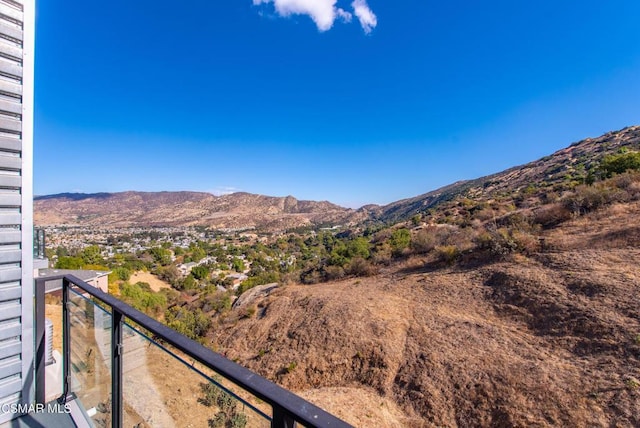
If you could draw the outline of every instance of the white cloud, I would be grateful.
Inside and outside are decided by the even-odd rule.
[[[348,12],[343,9],[339,8],[337,8],[337,17],[341,19],[345,22],[351,22],[352,18],[352,14]]]
[[[276,11],[280,16],[287,17],[294,15],[309,15],[320,31],[326,31],[331,28],[336,20],[339,20],[348,23],[352,21],[353,14],[344,9],[336,6],[338,0],[252,0],[254,5],[273,3]],[[355,14],[358,18],[365,32],[370,33],[377,24],[376,16],[370,9],[365,0],[354,0],[352,4]]]
[[[353,0],[352,5],[354,12],[360,23],[365,33],[369,34],[377,25],[377,17],[369,7],[365,0]]]

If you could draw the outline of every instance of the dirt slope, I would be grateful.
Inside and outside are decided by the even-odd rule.
[[[249,318],[230,317],[211,339],[218,348],[244,365],[316,401],[320,405],[358,426],[437,426],[458,427],[481,426],[596,426],[640,427],[640,245],[637,232],[638,204],[608,209],[571,222],[548,237],[547,251],[528,257],[518,256],[509,261],[444,268],[414,258],[392,267],[380,275],[313,286],[287,286],[247,304],[256,306],[255,315]],[[379,410],[395,406],[402,412],[391,425]],[[626,239],[604,239],[615,235]]]

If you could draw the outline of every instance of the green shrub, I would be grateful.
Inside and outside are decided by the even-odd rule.
[[[251,277],[241,283],[237,290],[237,295],[240,295],[246,291],[258,285],[261,285],[278,282],[280,279],[279,272],[263,272]]]
[[[109,274],[108,278],[109,282],[118,281],[116,280],[124,281],[128,281],[130,278],[132,273],[131,272],[128,268],[124,267],[117,267],[112,270],[111,274]]]
[[[208,424],[209,428],[222,428],[225,426],[227,419],[227,415],[223,412],[218,412],[214,417],[214,418],[208,420]]]
[[[244,413],[238,412],[239,413],[234,413],[229,420],[228,423],[229,428],[245,428],[247,424],[247,417]]]
[[[135,308],[146,313],[156,313],[162,310],[166,306],[167,302],[165,294],[153,292],[150,288],[149,284],[143,282],[139,282],[135,284],[123,283],[120,287],[120,295],[123,300]]]
[[[347,253],[350,258],[359,257],[365,259],[370,258],[370,245],[367,239],[362,237],[358,237],[348,242],[347,247]]]
[[[443,246],[439,246],[435,248],[436,256],[438,260],[447,264],[452,264],[459,258],[460,254],[458,247],[454,245],[445,245]]]
[[[204,300],[204,303],[202,308],[203,312],[207,313],[212,311],[216,311],[218,313],[223,313],[231,309],[232,305],[231,300],[231,296],[230,292],[224,292],[218,291],[214,288],[213,294],[209,294]]]
[[[199,338],[205,336],[211,325],[211,319],[199,309],[191,310],[189,308],[176,306],[165,311],[165,317],[167,325],[182,334],[194,340]]]
[[[217,397],[216,402],[217,407],[223,412],[228,415],[233,413],[237,404],[237,400],[228,393],[221,390]]]
[[[404,250],[410,246],[411,240],[411,235],[408,229],[403,228],[394,230],[389,241],[394,255],[401,255]]]
[[[222,391],[219,386],[218,386],[212,382],[206,383],[200,383],[200,387],[202,392],[204,396],[198,399],[198,401],[208,407],[211,407],[217,403],[218,396]]]
[[[297,367],[297,363],[295,362],[290,362],[285,369],[286,372],[289,373],[293,372]]]
[[[605,156],[600,166],[601,169],[605,178],[609,178],[616,174],[620,174],[632,170],[640,170],[640,153],[636,152],[630,152]]]
[[[209,274],[210,274],[210,270],[207,266],[203,265],[198,265],[200,266],[194,266],[191,271],[191,275],[197,280],[202,280],[208,278]]]
[[[198,401],[208,407],[216,406],[220,411],[214,417],[208,421],[208,427],[218,427],[241,428],[246,427],[247,419],[245,414],[237,411],[237,400],[231,395],[212,382],[207,383],[201,383],[200,386],[204,396],[198,399]]]

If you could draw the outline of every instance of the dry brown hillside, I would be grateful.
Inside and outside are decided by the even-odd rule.
[[[495,262],[466,260],[453,267],[442,266],[427,258],[412,257],[391,265],[375,276],[308,286],[294,285],[278,288],[269,295],[250,299],[234,311],[210,338],[217,350],[317,403],[357,426],[533,427],[640,427],[640,202],[607,206],[547,231],[544,248],[528,256],[517,254]]]
[[[282,230],[306,226],[316,226],[326,224],[345,224],[365,219],[365,214],[324,201],[302,201],[291,196],[283,197],[274,197],[240,192],[221,196],[200,192],[132,192],[85,194],[64,194],[35,197],[34,202],[34,221],[38,226],[57,225],[127,227],[174,226],[189,226],[198,225],[224,229],[253,228],[268,230]]]
[[[593,171],[604,157],[625,150],[640,151],[640,126],[631,126],[618,131],[613,131],[595,138],[588,138],[570,145],[550,155],[524,165],[517,166],[489,176],[454,183],[444,187],[412,198],[397,201],[383,207],[371,207],[374,216],[386,221],[394,222],[400,220],[407,219],[412,215],[433,208],[459,197],[467,197],[477,201],[492,199],[504,194],[512,195],[529,187],[531,191],[543,189],[565,190],[585,181],[590,171]]]

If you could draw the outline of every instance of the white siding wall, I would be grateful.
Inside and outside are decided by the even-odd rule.
[[[33,237],[32,188],[33,169],[32,164],[33,140],[33,64],[35,21],[35,0],[0,0],[0,403],[32,402],[34,398],[33,294],[32,241]],[[12,415],[0,415],[0,423],[10,419]]]

